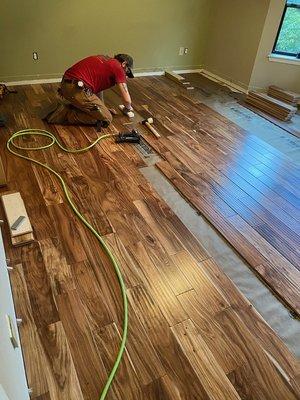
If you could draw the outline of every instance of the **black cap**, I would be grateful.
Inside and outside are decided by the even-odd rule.
[[[126,62],[126,75],[130,78],[134,78],[133,71],[132,73],[133,63],[133,59],[130,55],[124,54],[118,54],[113,57],[116,59],[121,63]]]

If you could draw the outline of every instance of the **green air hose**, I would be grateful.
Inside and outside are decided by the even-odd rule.
[[[36,129],[25,129],[14,133],[7,141],[7,147],[8,151],[17,156],[39,165],[47,169],[57,177],[60,183],[70,206],[76,215],[82,222],[95,236],[98,240],[111,261],[115,270],[119,283],[122,295],[124,313],[122,338],[119,350],[114,364],[110,373],[100,396],[100,400],[104,400],[105,399],[111,384],[115,376],[124,352],[127,338],[128,324],[128,302],[126,292],[126,288],[120,268],[117,261],[101,236],[91,225],[78,210],[72,199],[68,188],[62,176],[49,166],[19,153],[14,149],[25,150],[41,150],[49,148],[55,144],[60,147],[59,148],[68,153],[79,153],[84,152],[92,148],[99,142],[104,139],[114,136],[113,134],[108,134],[100,136],[88,146],[80,149],[69,149],[64,147],[57,139],[54,134],[44,130]],[[21,137],[30,135],[46,137],[50,139],[50,143],[39,147],[23,147],[16,144],[14,140]]]

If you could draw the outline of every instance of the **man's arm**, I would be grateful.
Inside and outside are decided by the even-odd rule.
[[[126,109],[130,110],[132,109],[131,102],[131,98],[129,93],[128,88],[126,83],[119,83],[118,86],[122,97],[124,102],[124,107],[125,105]]]

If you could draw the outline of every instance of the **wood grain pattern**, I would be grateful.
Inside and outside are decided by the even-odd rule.
[[[192,365],[194,370],[197,371],[197,376],[201,382],[204,389],[211,398],[226,400],[233,399],[239,400],[240,398],[233,386],[229,382],[224,372],[213,356],[205,342],[199,334],[191,320],[188,320],[171,328],[171,330],[187,358],[189,363]]]
[[[55,147],[37,154],[38,159],[44,160],[64,175],[77,206],[101,232],[106,242],[118,260],[127,285],[129,305],[129,332],[125,355],[107,399],[161,400],[262,399],[296,399],[300,392],[299,386],[300,366],[294,356],[218,266],[203,246],[149,184],[138,169],[146,165],[133,146],[118,145],[108,139],[89,152],[77,155],[65,154]],[[34,400],[97,400],[118,348],[122,326],[122,302],[118,282],[110,262],[95,238],[77,222],[55,180],[31,164],[8,155],[4,150],[9,132],[29,126],[52,130],[65,145],[79,147],[91,142],[98,134],[93,127],[48,127],[40,119],[42,108],[54,100],[56,85],[46,84],[20,88],[12,103],[11,97],[2,107],[11,124],[0,137],[0,151],[8,179],[8,190],[21,191],[37,240],[32,245],[13,248],[7,238],[7,227],[3,227],[5,246],[14,268],[11,277],[17,313],[23,320],[20,331],[27,373]],[[154,112],[162,138],[157,140],[143,130],[146,139],[163,157],[159,166],[179,185],[179,189],[195,199],[229,240],[244,249],[244,253],[264,275],[275,266],[282,277],[282,287],[292,281],[291,269],[294,264],[283,255],[283,251],[297,254],[293,239],[298,240],[297,223],[300,219],[296,203],[298,171],[295,166],[274,149],[249,134],[245,143],[245,133],[222,117],[186,94],[179,86],[163,78],[137,78],[131,85],[138,112]],[[119,114],[107,132],[124,130],[125,117]],[[285,239],[278,250],[274,249],[268,238],[276,233]],[[113,91],[107,97],[108,106],[119,100]],[[24,144],[39,145],[39,139],[26,138]],[[274,167],[278,170],[280,184],[275,185]],[[249,214],[249,221],[239,217],[239,211]],[[258,231],[258,226],[264,234],[263,246]],[[249,242],[241,235],[248,233]],[[244,145],[248,152],[240,152]],[[212,151],[216,159],[212,165]]]
[[[45,367],[45,356],[35,323],[24,274],[22,264],[17,264],[10,275],[17,317],[22,319],[22,323],[19,329],[23,353],[25,361],[26,372],[29,386],[33,392],[33,396],[37,397],[49,391]]]
[[[172,135],[162,137],[158,141],[145,134],[145,139],[159,154],[164,159],[156,164],[159,169],[172,183],[175,187],[225,238],[246,260],[255,271],[280,298],[290,308],[297,314],[300,314],[299,301],[299,267],[300,263],[299,240],[300,226],[299,167],[277,150],[252,134],[242,129],[200,102],[197,93],[192,97],[183,92],[171,82],[164,79],[152,78],[145,83],[140,81],[131,83],[137,98],[138,107],[142,107],[145,101],[137,90],[142,90],[148,94],[149,110],[170,128],[172,123]],[[203,82],[196,76],[195,81]]]
[[[68,344],[66,335],[61,322],[60,321],[40,329],[39,334],[42,346],[46,355],[49,366],[49,371],[47,371],[47,379],[48,381],[50,398],[57,399],[69,398],[76,400],[82,400],[84,399],[81,391]]]
[[[57,296],[58,307],[64,329],[68,338],[68,341],[73,358],[83,396],[84,399],[95,400],[99,395],[99,390],[104,384],[106,377],[105,369],[100,355],[97,349],[92,336],[86,315],[85,314],[79,297],[75,290]]]

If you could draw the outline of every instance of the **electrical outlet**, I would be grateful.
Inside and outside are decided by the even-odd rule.
[[[184,49],[184,47],[180,47],[179,49],[179,53],[177,53],[181,56],[185,55],[184,54],[185,47]]]
[[[33,60],[38,60],[38,53],[37,52],[33,52]]]
[[[188,48],[184,48],[184,53],[185,55],[188,54]]]

